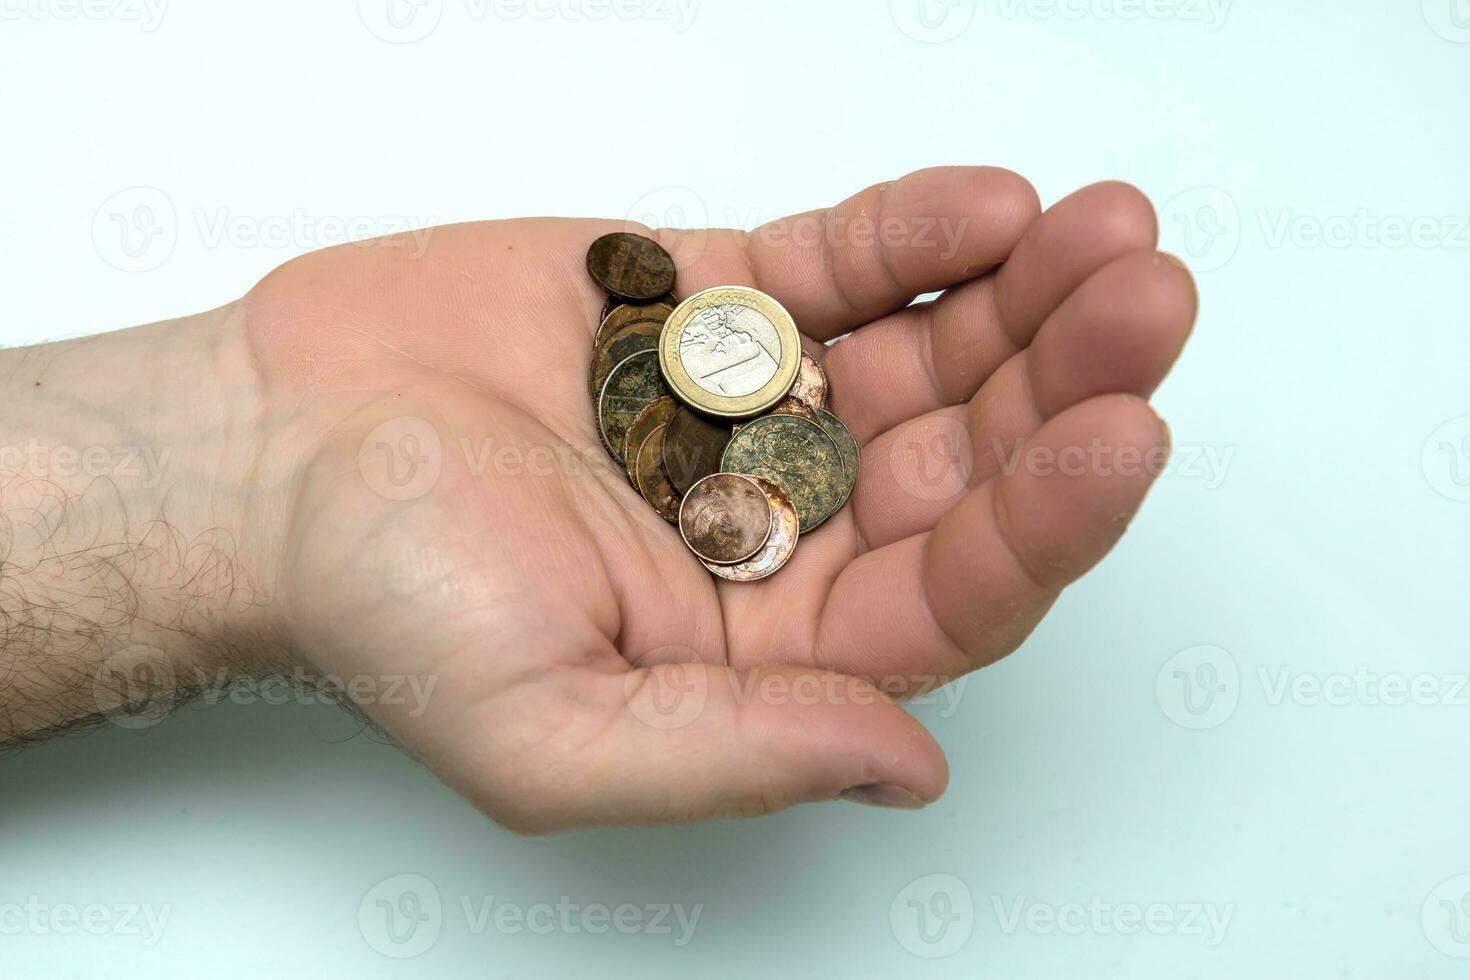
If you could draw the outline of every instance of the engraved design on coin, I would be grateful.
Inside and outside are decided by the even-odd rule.
[[[688,321],[679,339],[679,356],[685,368],[698,386],[707,392],[724,397],[740,397],[754,393],[770,382],[779,369],[782,355],[781,339],[771,321],[758,310],[742,305],[727,303],[702,308]]]
[[[600,237],[594,241],[587,254],[587,268],[592,277],[610,293],[632,300],[653,300],[669,292],[674,286],[676,272],[673,260],[661,246],[645,236],[623,232],[615,232]]]
[[[773,482],[758,478],[753,478],[767,496],[773,515],[773,524],[766,542],[758,553],[746,561],[726,566],[703,562],[706,568],[719,577],[732,581],[743,582],[755,581],[770,576],[783,567],[795,551],[799,535],[799,519],[795,508],[786,492]]]
[[[757,483],[749,477],[728,473],[718,473],[699,481],[685,497],[679,512],[680,531],[691,550],[703,561],[722,565],[738,563],[750,558],[760,550],[770,533],[773,521],[770,502]]]
[[[732,438],[722,458],[723,471],[765,478],[781,486],[789,495],[798,512],[802,533],[807,533],[818,526],[839,507],[847,492],[845,470],[838,447],[819,424],[803,416],[784,414],[761,416],[745,424]]]
[[[657,350],[645,350],[630,356],[613,368],[603,385],[598,402],[598,425],[605,447],[614,460],[622,467],[627,463],[623,454],[624,439],[628,428],[645,407],[668,393],[660,372]]]

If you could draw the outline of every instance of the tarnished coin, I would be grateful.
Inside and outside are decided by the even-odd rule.
[[[594,351],[589,370],[589,393],[595,400],[612,368],[633,354],[640,351],[657,349],[662,324],[654,320],[636,320],[625,325],[608,336]]]
[[[729,418],[746,418],[761,414],[787,395],[796,379],[802,352],[794,321],[781,305],[761,291],[741,286],[719,286],[696,293],[679,304],[665,323],[660,344],[660,361],[670,388],[684,403],[708,415]]]
[[[634,486],[659,515],[671,523],[678,522],[681,499],[664,470],[662,462],[663,447],[667,425],[659,425],[646,437],[630,457],[630,471],[633,475]]]
[[[609,293],[635,301],[653,300],[672,290],[675,282],[676,271],[673,259],[658,243],[644,236],[625,232],[615,232],[597,238],[589,248],[586,262],[589,273]]]
[[[754,478],[768,498],[773,516],[772,529],[762,550],[748,560],[732,565],[721,565],[705,562],[706,568],[719,577],[732,581],[745,582],[755,581],[769,576],[783,567],[795,551],[799,535],[799,519],[795,508],[786,492],[774,483],[760,478]]]
[[[774,517],[769,499],[753,478],[730,473],[716,473],[696,483],[685,497],[679,512],[679,527],[686,544],[702,562],[720,565],[734,564],[751,558],[763,547],[771,531]]]
[[[798,399],[807,405],[815,412],[824,409],[827,403],[829,388],[825,372],[818,362],[809,354],[803,351],[796,380],[788,397]]]
[[[843,461],[846,483],[846,492],[838,510],[845,505],[855,487],[859,475],[860,450],[855,439],[842,421],[830,411],[824,409],[818,412],[818,422],[836,445]]]
[[[795,415],[807,418],[813,421],[818,421],[817,411],[813,409],[809,403],[793,395],[784,399],[772,408],[768,414],[786,414]]]
[[[669,421],[663,440],[663,465],[675,488],[682,494],[701,479],[719,471],[721,456],[732,435],[729,426],[718,424],[700,416],[685,406],[680,406]]]
[[[670,295],[648,303],[628,303],[611,300],[601,319],[593,341],[594,348],[601,346],[608,337],[622,328],[637,322],[655,322],[661,326],[672,312],[675,305]]]
[[[749,421],[733,436],[722,457],[722,470],[764,478],[776,483],[787,492],[796,508],[802,534],[809,533],[840,507],[847,491],[845,470],[838,447],[817,422],[799,415],[771,414]]]
[[[657,352],[651,349],[632,354],[612,369],[602,387],[597,408],[599,430],[607,452],[621,465],[626,465],[622,450],[626,431],[640,412],[651,403],[669,393],[660,373]]]
[[[667,395],[653,401],[643,408],[628,426],[622,445],[623,455],[625,460],[630,481],[636,487],[638,483],[636,472],[637,452],[651,433],[656,429],[666,425],[679,407],[676,401]]]

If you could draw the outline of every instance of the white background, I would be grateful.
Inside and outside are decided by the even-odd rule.
[[[1177,459],[1118,552],[1066,597],[1019,655],[968,680],[957,702],[915,706],[950,754],[954,782],[944,801],[916,815],[829,804],[758,821],[521,840],[490,825],[413,763],[327,706],[194,706],[156,727],[60,741],[0,762],[0,976],[470,977],[597,975],[781,976],[1146,977],[1454,977],[1470,969],[1470,876],[1466,562],[1470,549],[1470,330],[1466,93],[1470,79],[1470,5],[1461,0],[990,0],[827,2],[620,0],[618,16],[568,0],[490,7],[476,0],[422,0],[393,28],[386,0],[151,0],[0,0],[0,268],[4,269],[0,340],[18,344],[191,313],[230,300],[287,257],[355,235],[486,216],[580,214],[750,226],[928,164],[992,162],[1027,173],[1049,204],[1080,185],[1110,176],[1136,182],[1159,202],[1165,244],[1200,270],[1203,310],[1193,342],[1157,401],[1173,428]],[[526,909],[563,898],[579,907],[701,906],[693,935],[581,931],[579,912],[547,933],[476,925],[485,899]],[[70,910],[101,904],[99,934],[62,935]],[[414,914],[388,935],[384,907]],[[154,936],[143,914],[168,916]]]

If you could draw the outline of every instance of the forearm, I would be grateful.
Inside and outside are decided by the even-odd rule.
[[[268,669],[282,656],[272,611],[270,499],[257,488],[279,479],[279,468],[263,457],[263,411],[238,307],[227,307],[209,314],[81,339],[0,352],[4,407],[0,420],[0,745],[96,716],[149,693],[198,683],[203,677]]]

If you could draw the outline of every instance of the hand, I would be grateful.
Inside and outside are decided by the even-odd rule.
[[[1017,647],[1065,587],[1104,556],[1137,508],[1167,454],[1168,432],[1143,400],[1160,382],[1188,336],[1197,300],[1187,271],[1155,250],[1156,221],[1146,199],[1124,184],[1096,184],[1040,214],[1035,191],[1014,173],[984,168],[940,168],[867,190],[831,210],[784,220],[755,231],[656,232],[677,263],[681,296],[717,283],[750,283],[781,300],[826,368],[835,410],[863,446],[861,477],[850,506],[809,536],[781,572],[755,585],[717,582],[643,501],[602,451],[584,384],[602,296],[583,269],[587,244],[620,223],[542,219],[468,224],[310,254],[275,271],[233,310],[259,391],[249,469],[262,483],[239,517],[266,622],[259,629],[316,670],[339,678],[415,675],[434,679],[425,711],[382,703],[365,706],[376,720],[493,818],[521,832],[770,812],[796,803],[841,798],[911,807],[939,797],[949,777],[941,750],[909,715],[874,688],[901,699],[990,663]],[[910,307],[914,295],[939,290],[936,302]]]

